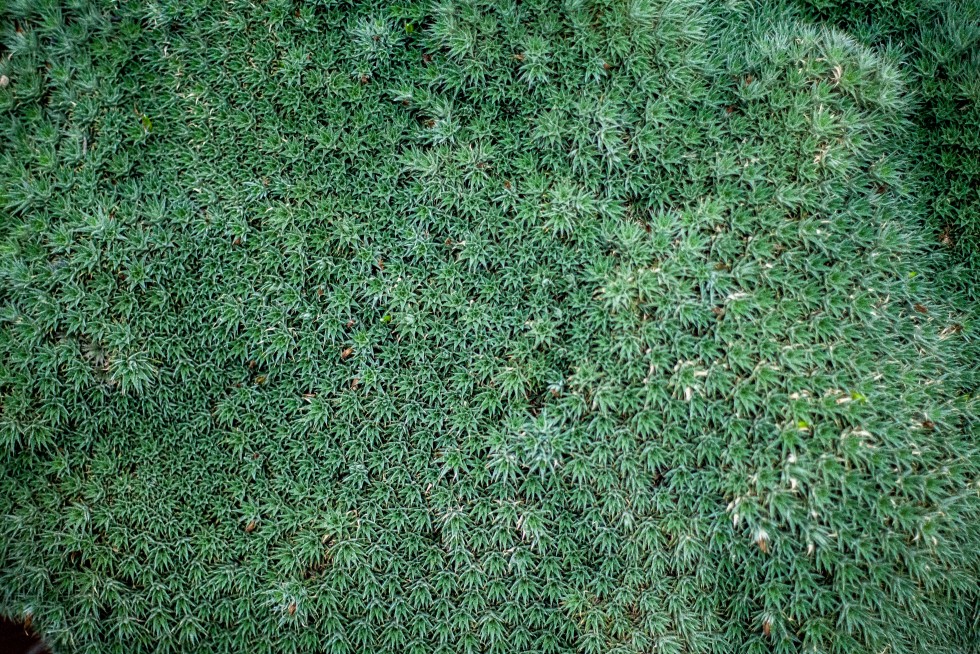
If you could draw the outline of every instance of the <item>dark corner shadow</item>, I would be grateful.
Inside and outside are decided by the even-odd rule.
[[[0,654],[50,654],[48,649],[24,624],[12,621],[3,616],[0,620]]]

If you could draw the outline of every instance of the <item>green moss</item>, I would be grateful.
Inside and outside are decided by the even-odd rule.
[[[941,249],[948,251],[961,268],[952,272],[949,283],[976,303],[980,273],[980,4],[972,0],[864,0],[857,2],[799,0],[796,4],[808,19],[838,25],[866,44],[900,51],[917,105],[913,118],[916,128],[912,134],[908,150],[920,182],[917,189],[925,206],[924,216]]]
[[[59,651],[456,652],[961,652],[975,645],[980,547],[980,462],[965,350],[975,330],[939,290],[942,265],[910,182],[913,97],[900,64],[846,35],[735,4],[721,10],[693,0],[400,4],[184,2],[155,3],[14,3],[4,13],[2,115],[0,258],[0,612],[30,619]]]

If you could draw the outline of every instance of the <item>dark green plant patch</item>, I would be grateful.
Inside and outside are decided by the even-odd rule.
[[[974,333],[967,311],[940,291],[944,264],[910,181],[914,96],[900,61],[845,34],[742,3],[555,1],[372,4],[168,0],[148,3],[16,2],[0,12],[0,138],[0,474],[0,612],[29,621],[60,652],[963,652],[976,645],[980,531],[980,462],[967,349]]]
[[[950,252],[952,261],[961,265],[949,271],[947,283],[955,293],[964,295],[971,304],[976,305],[980,278],[980,4],[972,0],[800,0],[794,3],[807,19],[841,27],[864,43],[893,51],[901,57],[916,104],[912,117],[915,128],[909,135],[908,151],[916,172],[918,198],[923,202],[925,222],[937,241],[937,248]]]

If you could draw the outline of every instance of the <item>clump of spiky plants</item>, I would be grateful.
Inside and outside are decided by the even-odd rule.
[[[807,18],[841,26],[865,43],[889,49],[901,55],[917,106],[912,116],[915,128],[910,134],[907,149],[920,179],[918,194],[925,207],[924,217],[937,242],[936,248],[950,251],[953,260],[963,264],[963,270],[951,269],[949,281],[952,287],[963,286],[962,292],[975,303],[977,297],[976,282],[980,277],[980,110],[980,4],[967,0],[861,0],[857,2],[793,0]]]
[[[897,66],[844,35],[733,6],[723,10],[691,0],[381,4],[184,2],[13,5],[4,16],[3,160],[1,361],[0,609],[25,618],[64,651],[744,652],[954,652],[969,646],[977,592],[980,507],[973,401],[957,396],[964,365],[957,353],[971,330],[933,289],[934,264],[905,182],[906,95]]]

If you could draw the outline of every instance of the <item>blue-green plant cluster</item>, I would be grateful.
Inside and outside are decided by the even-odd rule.
[[[917,103],[900,59],[833,29],[799,20],[780,8],[689,0],[450,0],[422,3],[10,0],[0,15],[0,173],[0,612],[31,623],[60,652],[928,652],[967,652],[976,647],[980,567],[980,462],[968,346],[975,331],[964,308],[940,291],[943,259],[916,195],[909,141]]]
[[[917,106],[911,116],[915,127],[909,135],[908,151],[919,181],[917,192],[925,207],[924,216],[938,243],[937,247],[949,252],[962,269],[951,271],[947,283],[976,303],[978,298],[977,285],[980,280],[980,4],[972,0],[796,0],[797,9],[808,19],[842,27],[864,43],[893,51],[902,60]]]

